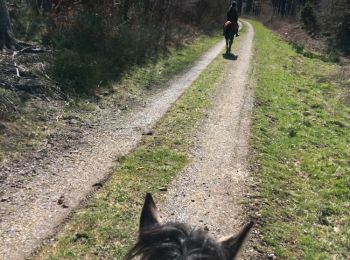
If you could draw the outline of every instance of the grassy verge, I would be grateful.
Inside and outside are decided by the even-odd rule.
[[[292,46],[284,42],[260,24],[253,22],[256,32],[257,57],[256,61],[257,79],[256,100],[257,104],[254,118],[252,144],[255,155],[257,168],[255,176],[259,186],[257,205],[261,209],[262,221],[260,250],[266,253],[273,252],[281,259],[347,259],[350,251],[350,127],[349,121],[350,111],[349,103],[345,100],[350,86],[345,84],[338,72],[339,66],[316,59],[311,59],[296,53]]]
[[[135,238],[138,226],[138,220],[145,192],[159,193],[159,188],[167,186],[179,171],[183,169],[189,160],[188,152],[193,142],[193,135],[204,116],[207,108],[210,104],[210,96],[215,90],[222,76],[229,61],[219,56],[201,75],[166,115],[157,125],[152,136],[145,136],[140,146],[134,151],[125,157],[120,159],[119,163],[110,179],[106,184],[83,209],[79,210],[58,236],[56,243],[45,248],[37,258],[59,259],[94,258],[108,258],[122,259]]]

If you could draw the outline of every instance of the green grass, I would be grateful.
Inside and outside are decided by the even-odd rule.
[[[231,62],[219,56],[200,76],[157,125],[153,135],[144,137],[140,146],[126,157],[119,159],[118,165],[111,177],[102,190],[91,199],[83,209],[79,210],[58,235],[57,242],[43,249],[37,257],[47,259],[108,258],[122,259],[136,238],[139,216],[145,193],[150,192],[157,195],[161,187],[167,186],[177,173],[185,167],[189,159],[188,153],[190,148],[193,144],[194,134],[205,115],[206,110],[210,104],[210,97],[215,90],[222,77],[226,66]]]
[[[339,83],[338,65],[305,57],[297,53],[292,46],[284,42],[259,23],[253,22],[256,32],[256,76],[257,80],[256,105],[251,141],[254,152],[257,169],[254,175],[259,187],[257,204],[261,211],[261,232],[262,240],[258,249],[265,253],[273,252],[281,259],[348,259],[350,250],[350,127],[349,119],[350,108],[343,98],[349,90]]]

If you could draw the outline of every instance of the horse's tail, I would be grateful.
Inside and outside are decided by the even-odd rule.
[[[235,22],[234,24],[233,22],[233,26],[235,33],[236,34],[237,34],[239,29],[239,26],[237,22]]]

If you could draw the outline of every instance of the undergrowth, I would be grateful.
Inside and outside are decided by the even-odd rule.
[[[252,131],[252,147],[254,151],[256,168],[255,177],[258,184],[257,204],[261,214],[261,242],[258,250],[266,253],[273,253],[280,259],[348,259],[350,248],[350,144],[350,126],[349,122],[350,108],[343,98],[350,90],[339,83],[338,66],[315,58],[308,58],[297,53],[292,46],[284,42],[259,23],[253,22],[256,32],[256,73],[257,77],[256,106]]]
[[[52,65],[52,74],[66,92],[82,94],[93,94],[101,86],[109,87],[111,81],[119,81],[124,74],[132,71],[134,67],[158,65],[173,57],[173,53],[181,49],[185,49],[183,43],[187,37],[191,42],[201,34],[204,35],[203,32],[193,32],[191,34],[184,32],[178,32],[183,36],[178,39],[175,37],[167,39],[166,44],[164,41],[164,32],[156,25],[144,23],[140,24],[127,23],[118,27],[117,33],[115,32],[105,24],[104,18],[93,14],[84,14],[78,13],[73,25],[54,36],[52,42],[56,50],[54,61]],[[192,49],[192,52],[188,52],[181,59],[189,61],[194,55],[198,55],[202,52],[200,43],[197,49]],[[173,69],[178,64],[175,58],[175,65],[169,63],[169,71],[178,72]],[[167,75],[160,74],[157,76],[162,77]],[[205,40],[204,37],[199,40]]]
[[[101,86],[108,90],[114,91],[121,81],[135,77],[133,84],[142,89],[156,85],[168,79],[172,75],[179,72],[196,59],[205,51],[215,44],[218,40],[219,36],[213,37],[204,35],[198,36],[196,38],[178,48],[170,48],[165,51],[160,49],[158,50],[145,46],[145,42],[141,44],[135,43],[135,47],[129,46],[131,41],[126,38],[117,41],[112,39],[99,47],[81,48],[78,46],[86,44],[83,40],[80,45],[71,47],[65,47],[67,43],[59,43],[63,48],[56,53],[54,63],[52,67],[52,72],[64,91],[69,93],[86,94],[91,95],[99,92]],[[149,53],[143,53],[142,50],[149,50]],[[75,38],[69,42],[76,42]]]

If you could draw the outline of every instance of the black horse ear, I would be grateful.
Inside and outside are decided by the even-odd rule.
[[[139,225],[140,230],[148,228],[154,225],[159,224],[159,214],[155,203],[150,193],[147,193],[145,199],[145,200],[142,211],[140,221],[140,227]]]
[[[234,259],[238,254],[241,248],[250,232],[251,229],[254,224],[254,222],[250,222],[244,226],[238,233],[230,237],[224,239],[220,241],[222,246],[224,247],[224,251],[225,251],[228,257],[227,259]]]

